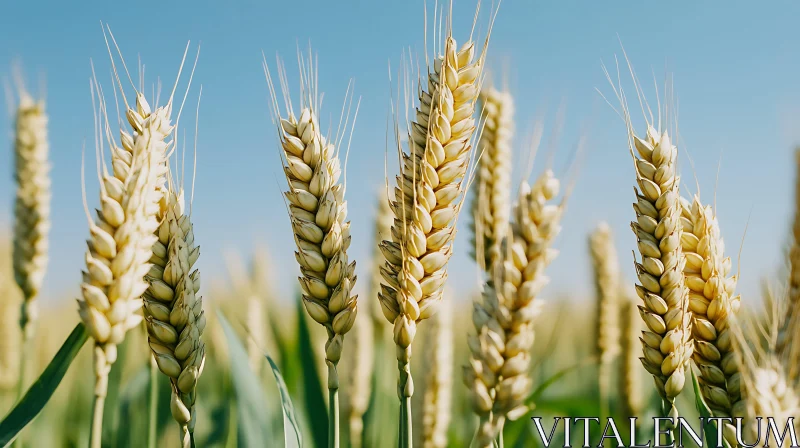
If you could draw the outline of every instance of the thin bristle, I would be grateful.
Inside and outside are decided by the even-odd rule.
[[[464,366],[464,381],[470,393],[473,409],[480,419],[475,441],[478,447],[490,447],[507,419],[514,419],[528,411],[525,402],[532,384],[530,374],[534,329],[533,320],[539,313],[543,302],[535,299],[549,280],[543,272],[559,252],[550,246],[560,230],[560,221],[563,211],[563,203],[552,203],[559,191],[560,183],[548,169],[531,188],[526,182],[521,185],[509,233],[505,239],[501,257],[494,265],[480,302],[473,303],[473,323],[476,334],[468,337],[471,356],[469,365]]]

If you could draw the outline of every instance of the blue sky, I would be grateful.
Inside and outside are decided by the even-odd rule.
[[[194,209],[195,231],[203,253],[199,263],[206,279],[221,276],[225,249],[249,254],[255,242],[268,246],[277,272],[275,289],[287,296],[297,284],[290,228],[280,194],[283,185],[277,157],[277,139],[270,121],[268,90],[261,67],[262,50],[271,63],[278,52],[286,61],[296,89],[295,47],[310,42],[319,59],[320,90],[326,92],[323,119],[334,126],[349,78],[354,77],[361,106],[348,164],[348,201],[354,236],[350,257],[359,261],[362,287],[366,282],[372,245],[372,216],[378,188],[383,182],[386,119],[389,107],[388,63],[396,67],[404,48],[419,52],[423,47],[423,3],[374,1],[238,2],[185,1],[159,2],[158,7],[134,8],[124,2],[29,2],[4,2],[0,16],[0,76],[9,76],[13,59],[23,63],[29,85],[35,93],[39,78],[46,79],[53,171],[53,206],[52,257],[44,294],[50,303],[75,298],[87,230],[81,200],[81,145],[92,143],[92,108],[88,85],[91,57],[107,90],[109,66],[100,21],[109,23],[130,66],[140,54],[150,83],[158,77],[171,87],[186,42],[203,43],[189,109],[193,111],[198,85],[203,85]],[[602,61],[612,70],[615,55],[621,56],[620,40],[644,82],[649,99],[655,99],[651,73],[662,83],[666,71],[673,75],[679,110],[681,165],[685,185],[695,185],[690,155],[705,199],[714,198],[729,253],[735,258],[743,240],[740,291],[749,297],[758,294],[760,279],[781,266],[791,210],[794,171],[792,148],[800,137],[796,124],[800,115],[800,36],[795,31],[800,2],[675,2],[666,7],[660,2],[504,1],[497,17],[487,62],[492,73],[506,75],[517,102],[516,160],[525,160],[524,141],[536,119],[544,119],[546,143],[561,111],[564,124],[554,156],[557,173],[563,173],[572,148],[581,136],[586,137],[586,151],[557,245],[562,252],[549,271],[552,281],[545,296],[567,295],[579,302],[592,294],[586,246],[587,234],[600,219],[612,224],[623,270],[631,281],[634,238],[628,227],[632,218],[633,172],[622,122],[594,89],[612,95],[601,68]],[[475,285],[475,264],[468,258],[468,221],[463,219],[449,273],[457,296],[465,298]],[[9,229],[13,190],[10,172],[10,134],[0,144],[0,229]],[[454,37],[461,42],[469,32],[475,1],[455,1]],[[2,107],[0,127],[10,130],[13,122]],[[89,182],[89,206],[97,202],[95,185]],[[622,77],[630,92],[630,77]]]

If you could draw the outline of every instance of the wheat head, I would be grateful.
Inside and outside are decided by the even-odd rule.
[[[371,269],[370,288],[370,299],[376,299],[381,292],[382,272],[384,257],[380,249],[382,242],[386,239],[391,237],[392,227],[394,219],[386,188],[381,188],[378,198],[375,214],[374,232],[375,242]],[[373,322],[373,326],[375,333],[375,338],[379,336],[385,328],[385,320],[379,300],[370,300],[368,305],[370,309],[370,316]]]
[[[480,419],[476,440],[477,446],[490,447],[501,430],[506,418],[514,419],[528,410],[523,404],[533,382],[530,376],[531,352],[535,334],[533,320],[540,312],[542,301],[534,299],[549,280],[543,271],[559,252],[550,246],[560,230],[559,222],[563,211],[563,203],[551,203],[558,194],[560,184],[551,171],[547,169],[531,188],[526,182],[521,185],[510,229],[507,235],[502,258],[495,263],[482,295],[482,302],[473,305],[473,323],[476,333],[467,339],[471,354],[469,365],[463,367],[465,383],[470,392],[473,409]]]
[[[607,223],[603,222],[598,225],[589,238],[589,246],[595,281],[597,311],[596,332],[596,349],[599,359],[599,378],[601,407],[605,416],[608,412],[608,402],[612,362],[619,352],[619,328],[618,324],[619,310],[619,266],[610,228]]]
[[[13,285],[11,261],[11,244],[5,240],[0,240],[0,396],[5,391],[11,390],[17,383],[18,378],[22,337],[18,327],[20,309],[21,295]]]
[[[20,100],[16,112],[16,127],[14,146],[15,180],[17,187],[14,209],[15,213],[13,251],[12,259],[15,280],[24,295],[19,320],[25,340],[32,338],[33,324],[37,317],[36,299],[42,284],[48,261],[48,236],[50,228],[50,164],[48,158],[49,149],[48,136],[48,117],[45,111],[44,100],[36,101],[24,90],[20,89]]]
[[[653,375],[658,392],[666,402],[669,413],[673,417],[678,414],[673,401],[685,386],[685,368],[692,354],[692,342],[690,336],[691,315],[688,309],[688,298],[683,272],[686,261],[681,246],[681,205],[679,195],[679,177],[676,172],[677,148],[673,146],[667,132],[660,132],[650,125],[644,140],[629,130],[630,151],[634,160],[637,184],[636,194],[637,200],[633,205],[637,219],[630,224],[636,237],[641,262],[635,262],[636,273],[640,283],[636,285],[637,294],[643,302],[639,312],[648,329],[642,333],[643,356],[641,360],[646,370]]]
[[[170,409],[173,417],[181,427],[182,446],[189,447],[196,422],[196,384],[203,370],[205,359],[205,344],[201,338],[206,325],[206,319],[199,291],[200,287],[200,273],[194,266],[200,254],[200,249],[195,243],[191,217],[185,213],[182,192],[171,189],[165,194],[161,204],[161,223],[156,232],[158,240],[153,244],[150,270],[147,276],[149,287],[143,296],[145,318],[149,345],[160,371],[170,378],[172,392]]]
[[[478,169],[476,191],[472,203],[472,229],[474,241],[475,255],[484,270],[490,270],[493,262],[500,254],[500,247],[503,235],[508,226],[511,195],[511,141],[514,130],[514,104],[512,95],[506,91],[501,91],[493,87],[481,89],[479,96],[479,108],[482,116],[483,126],[478,145],[478,151],[482,154]]]
[[[701,392],[715,416],[730,417],[733,407],[741,398],[739,387],[739,370],[732,344],[733,340],[728,325],[730,316],[739,310],[740,296],[733,296],[737,278],[730,275],[731,259],[724,256],[724,244],[717,219],[711,206],[704,206],[696,194],[691,202],[682,197],[682,245],[686,260],[684,272],[689,293],[689,308],[693,314],[694,360],[700,372]]]
[[[446,291],[438,313],[432,317],[428,335],[429,340],[423,350],[424,363],[427,374],[422,394],[422,430],[420,434],[418,446],[425,448],[446,448],[448,443],[447,434],[451,418],[451,402],[453,383],[453,320],[452,299],[448,297],[450,293]]]
[[[401,401],[410,401],[414,390],[410,367],[411,349],[418,323],[434,314],[442,296],[442,291],[447,278],[447,262],[452,254],[455,226],[465,193],[467,172],[473,154],[471,140],[475,129],[474,110],[480,86],[485,51],[476,57],[475,43],[470,40],[458,48],[449,28],[445,34],[443,51],[435,57],[427,75],[427,89],[420,86],[415,120],[411,123],[408,135],[408,151],[403,152],[398,143],[398,151],[401,155],[401,174],[397,176],[391,208],[395,218],[391,231],[391,238],[382,241],[380,248],[386,260],[382,273],[384,281],[378,296],[384,316],[392,325],[398,365],[398,396]]]
[[[619,379],[620,383],[619,388],[624,414],[627,418],[640,416],[644,406],[644,398],[642,388],[640,372],[641,368],[639,358],[641,351],[639,347],[639,340],[641,333],[641,321],[638,306],[635,301],[626,299],[621,307],[622,329],[620,336],[621,359]]]
[[[159,225],[157,217],[167,170],[166,159],[173,127],[170,122],[170,105],[152,110],[143,95],[138,93],[135,108],[127,108],[126,116],[133,133],[121,131],[121,146],[110,141],[113,172],[109,173],[105,168],[100,173],[100,205],[95,222],[89,222],[90,237],[85,258],[86,265],[81,286],[82,296],[78,301],[79,314],[95,344],[94,353],[96,385],[95,396],[100,399],[106,397],[108,373],[117,356],[117,347],[124,339],[126,332],[140,323],[143,317],[137,313],[142,307],[141,295],[150,287],[143,277],[149,272],[153,245],[157,240],[155,232]],[[110,133],[106,119],[106,136]]]
[[[299,117],[294,115],[286,88],[285,72],[281,65],[279,72],[287,109],[282,116],[276,102],[273,109],[281,145],[283,166],[289,189],[285,194],[289,204],[289,214],[298,251],[294,253],[302,274],[299,278],[305,307],[310,317],[326,328],[325,361],[328,368],[328,390],[339,390],[339,380],[336,366],[341,358],[345,334],[353,327],[357,313],[357,295],[352,294],[356,282],[355,261],[349,261],[347,253],[351,241],[350,223],[347,219],[347,204],[344,198],[345,186],[340,182],[341,170],[338,144],[340,140],[339,136],[330,139],[324,136],[318,120],[319,104],[316,89],[316,70],[310,56],[308,60],[301,63],[301,107]],[[273,99],[277,98],[271,76],[265,65],[265,70]]]

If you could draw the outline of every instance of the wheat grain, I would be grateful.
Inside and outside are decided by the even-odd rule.
[[[16,113],[16,129],[14,147],[15,179],[17,186],[14,210],[15,210],[13,255],[13,265],[15,280],[23,294],[23,302],[19,320],[23,333],[23,341],[29,340],[33,333],[33,325],[37,317],[36,299],[41,288],[48,261],[48,236],[50,228],[50,166],[48,158],[49,147],[48,140],[48,119],[45,109],[44,100],[36,101],[23,89],[19,91],[20,100]]]
[[[481,159],[478,169],[476,192],[472,204],[472,228],[474,243],[475,256],[483,270],[488,270],[499,255],[501,241],[508,224],[510,210],[511,148],[511,139],[513,135],[514,102],[510,92],[500,91],[493,87],[481,89],[479,101],[483,124],[478,147],[481,154]]]
[[[641,352],[639,348],[639,338],[641,334],[641,321],[637,304],[632,300],[625,300],[621,310],[622,321],[621,342],[620,385],[619,389],[625,418],[640,416],[644,406],[644,402],[641,381],[639,356]]]
[[[480,89],[485,48],[476,58],[476,44],[469,40],[458,49],[449,26],[444,34],[444,46],[433,60],[433,66],[428,68],[426,86],[419,85],[416,114],[408,132],[408,151],[404,152],[400,142],[399,122],[394,124],[402,173],[397,177],[391,206],[395,218],[390,239],[384,240],[380,247],[387,261],[383,269],[384,282],[378,297],[385,317],[392,325],[398,365],[398,396],[401,402],[401,447],[411,446],[413,438],[411,423],[411,400],[414,390],[410,367],[411,349],[418,322],[435,314],[447,276],[447,262],[452,254],[456,220],[460,211],[466,187],[467,171],[474,154],[471,143],[475,127],[474,113],[476,99]]]
[[[205,360],[205,344],[201,338],[206,325],[206,320],[199,291],[200,287],[200,271],[192,268],[200,255],[200,248],[195,245],[193,227],[189,216],[184,212],[183,193],[172,190],[166,193],[162,201],[161,222],[156,232],[158,240],[153,244],[152,266],[146,278],[150,285],[143,297],[145,318],[150,348],[160,371],[170,378],[172,388],[171,407],[172,416],[181,427],[182,447],[190,447],[196,421],[196,384],[202,372]]]
[[[351,241],[350,222],[346,220],[347,204],[344,199],[345,185],[339,182],[341,171],[338,145],[343,134],[330,139],[323,136],[318,119],[319,101],[316,85],[316,69],[310,55],[307,61],[301,58],[301,110],[299,118],[294,115],[286,86],[285,71],[280,66],[279,73],[287,109],[283,116],[277,105],[273,82],[265,62],[264,67],[273,100],[273,116],[278,126],[284,172],[290,189],[284,194],[289,203],[289,213],[298,250],[295,255],[302,274],[299,280],[303,295],[303,302],[310,317],[326,328],[325,361],[328,368],[329,414],[329,444],[339,447],[338,391],[340,382],[336,366],[341,358],[345,334],[353,327],[357,313],[357,296],[352,294],[356,282],[355,261],[349,262],[347,252]]]
[[[425,345],[423,355],[427,375],[423,389],[422,429],[417,446],[424,448],[445,448],[448,443],[447,434],[451,416],[451,399],[453,384],[453,331],[452,300],[449,296],[446,290],[438,313],[433,317],[429,330],[429,343]]]
[[[560,231],[559,223],[563,210],[563,203],[549,203],[558,195],[559,183],[551,171],[547,169],[531,188],[526,182],[521,185],[510,231],[507,236],[502,258],[495,263],[480,302],[473,303],[473,322],[476,333],[467,339],[471,354],[469,365],[464,367],[464,381],[471,394],[472,406],[480,421],[475,441],[479,447],[489,447],[502,430],[506,418],[514,419],[528,410],[523,403],[529,392],[532,382],[529,375],[534,334],[533,320],[540,312],[542,301],[534,299],[549,280],[543,271],[559,252],[549,246]]]
[[[635,290],[644,303],[640,308],[640,314],[648,328],[642,335],[643,356],[641,360],[646,370],[653,375],[657,389],[665,403],[664,411],[674,418],[678,414],[673,402],[685,385],[685,368],[692,353],[692,342],[690,336],[691,315],[688,310],[688,302],[683,273],[685,259],[681,246],[681,204],[679,198],[679,178],[676,173],[677,149],[672,143],[667,132],[660,132],[650,125],[645,139],[638,138],[629,126],[629,143],[631,156],[634,160],[637,184],[636,194],[637,202],[633,204],[637,220],[631,223],[641,257],[641,262],[634,262],[639,283]]]
[[[596,291],[597,315],[596,328],[596,348],[599,359],[599,384],[602,415],[607,417],[612,362],[619,352],[619,328],[618,324],[619,310],[619,270],[617,257],[610,228],[607,223],[601,222],[589,237],[589,249],[592,261]]]
[[[701,392],[715,416],[726,417],[731,416],[731,410],[741,398],[738,382],[738,363],[731,361],[735,357],[728,325],[729,318],[739,309],[740,298],[733,296],[736,283],[736,276],[729,277],[732,261],[724,256],[724,245],[716,217],[711,206],[704,206],[697,195],[690,202],[682,197],[682,245],[686,260],[684,271],[689,292],[689,308],[693,313],[694,360],[700,370]]]

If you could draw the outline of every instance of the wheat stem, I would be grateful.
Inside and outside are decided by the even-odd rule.
[[[94,352],[93,362],[95,373],[94,401],[92,411],[92,422],[90,432],[90,448],[102,448],[102,431],[105,400],[107,395],[108,383],[108,374],[110,370],[110,366],[107,362],[104,350],[100,345],[95,345]]]
[[[148,410],[148,448],[155,448],[157,441],[157,428],[158,406],[158,367],[156,363],[155,358],[151,357],[149,361],[150,366],[149,373],[149,387]]]
[[[340,420],[339,411],[339,387],[329,387],[329,419],[328,444],[329,448],[339,448],[340,444],[339,427]],[[334,365],[332,369],[337,369]]]

